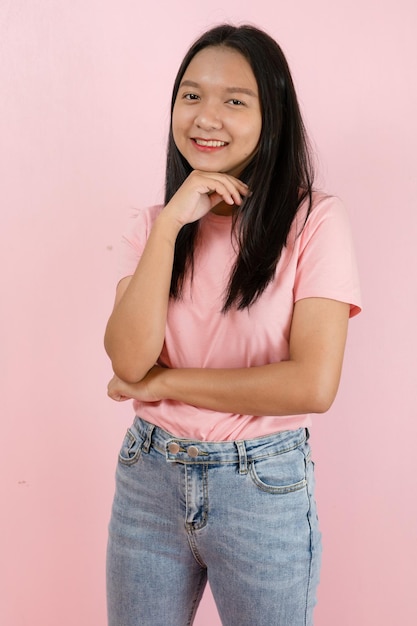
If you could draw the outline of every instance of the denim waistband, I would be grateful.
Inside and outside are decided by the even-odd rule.
[[[148,452],[151,446],[165,456],[167,461],[191,464],[211,464],[236,463],[240,465],[241,470],[246,468],[248,462],[288,452],[300,446],[308,440],[309,436],[308,430],[304,428],[288,431],[283,431],[269,435],[247,440],[226,441],[216,442],[180,438],[148,422],[137,416],[135,420],[135,426],[143,439],[142,451]]]

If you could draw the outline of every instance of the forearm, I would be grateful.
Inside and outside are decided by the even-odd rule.
[[[331,406],[337,391],[340,373],[336,377],[334,371],[328,372],[324,369],[314,370],[308,366],[291,361],[257,367],[238,369],[182,369],[162,370],[152,383],[158,397],[180,401],[192,405],[216,411],[256,415],[278,415],[278,416],[325,412]]]
[[[141,380],[156,361],[162,349],[164,338],[175,244],[179,226],[171,219],[160,215],[155,222],[137,269],[120,301],[116,305],[107,325],[105,337],[105,348],[111,359],[114,371],[122,379],[132,383]]]

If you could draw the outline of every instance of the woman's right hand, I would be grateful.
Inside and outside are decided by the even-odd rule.
[[[163,213],[172,216],[178,223],[180,227],[198,220],[220,203],[223,202],[230,206],[241,204],[243,198],[249,194],[248,186],[238,179],[230,175],[222,173],[193,170],[166,206]]]

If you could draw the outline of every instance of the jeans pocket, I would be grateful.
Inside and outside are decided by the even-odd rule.
[[[128,429],[124,438],[119,454],[119,461],[124,465],[132,465],[136,463],[140,457],[143,445],[143,440],[136,431],[135,427],[133,426]]]
[[[306,473],[306,458],[300,449],[295,449],[284,453],[255,460],[250,463],[249,472],[252,480],[257,487],[263,491],[278,494],[284,494],[294,492],[305,488],[307,484]]]

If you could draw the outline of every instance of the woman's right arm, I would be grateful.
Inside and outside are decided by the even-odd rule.
[[[198,220],[221,201],[229,205],[240,204],[242,196],[247,195],[247,186],[236,178],[223,174],[193,171],[155,221],[143,253],[133,276],[124,278],[118,285],[114,308],[107,325],[105,336],[105,348],[111,360],[114,373],[121,379],[128,383],[135,383],[141,380],[156,362],[161,352],[163,346],[176,238],[183,225]]]
[[[127,382],[136,382],[142,379],[158,359],[163,345],[173,261],[175,243],[179,228],[162,212],[156,219],[140,261],[133,276],[125,278],[120,282],[117,288],[114,308],[107,325],[105,336],[105,348],[112,362],[113,370],[118,377]]]

